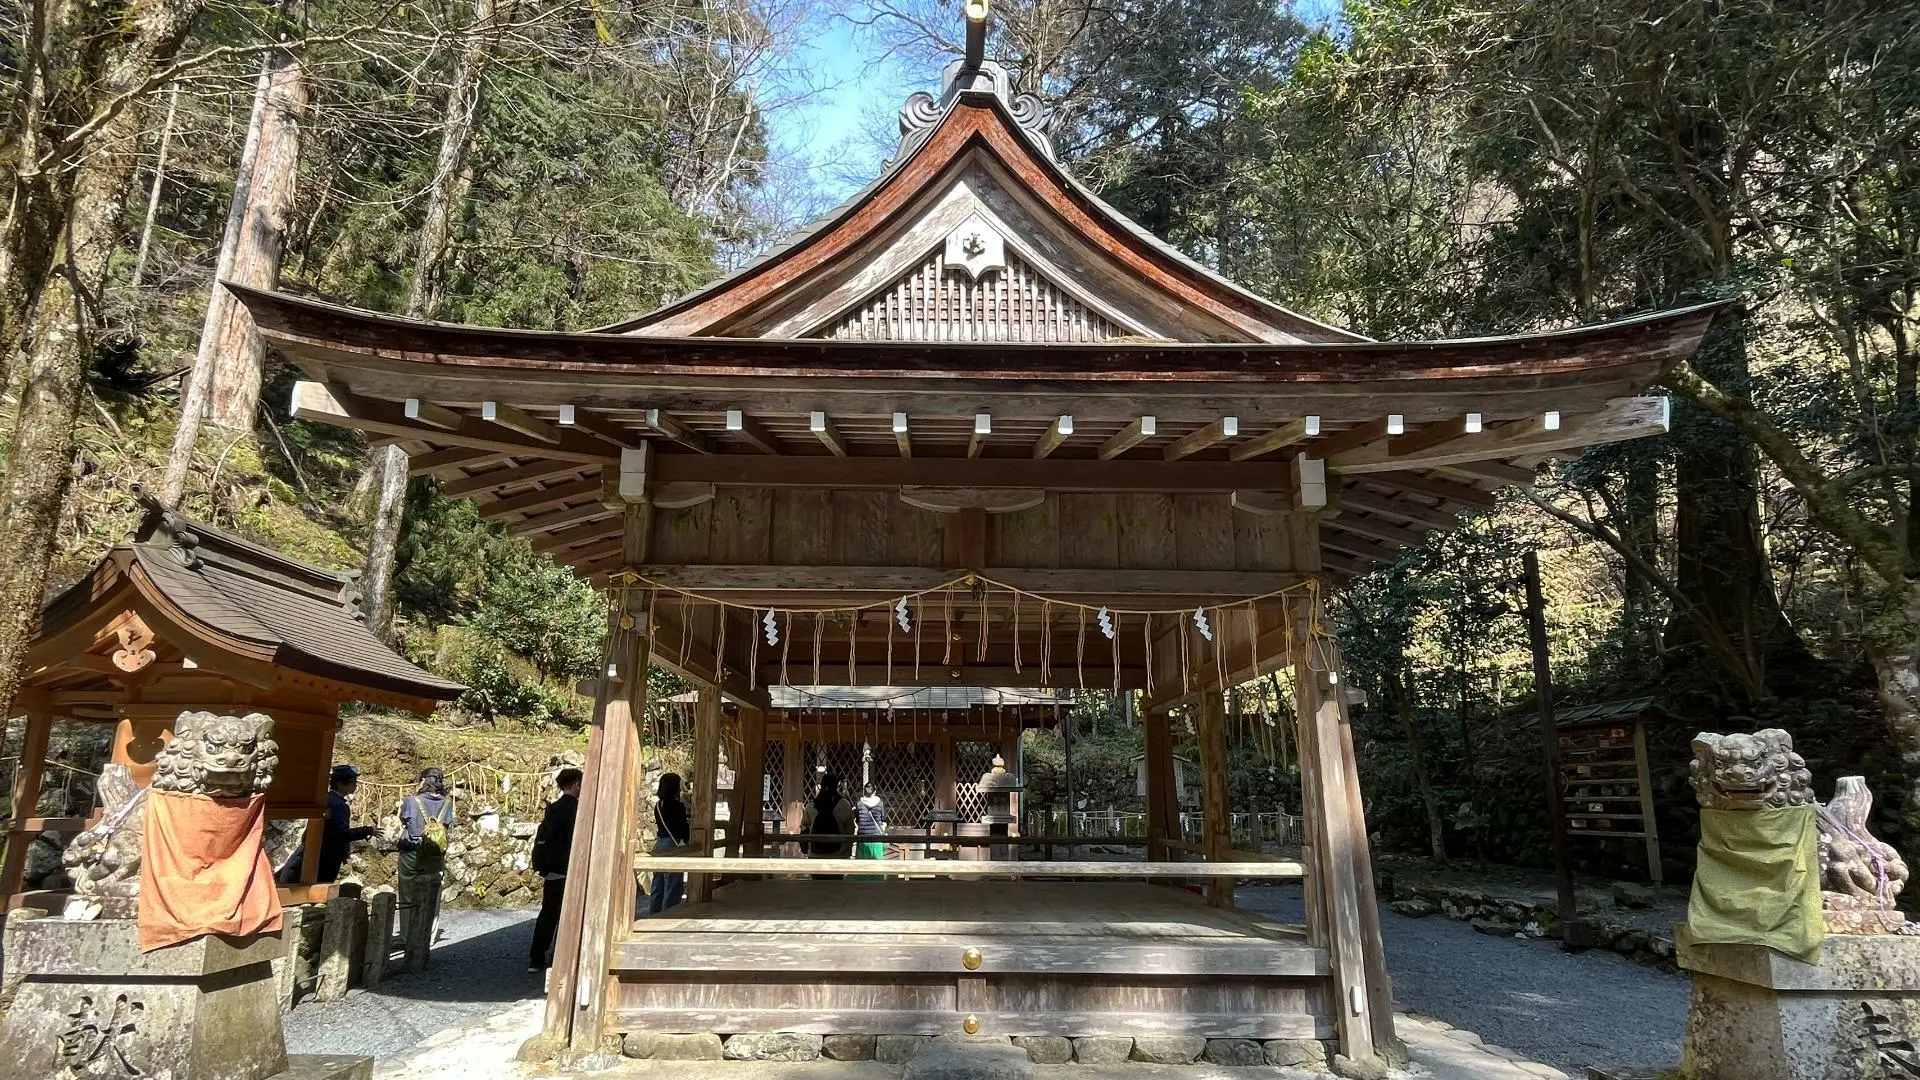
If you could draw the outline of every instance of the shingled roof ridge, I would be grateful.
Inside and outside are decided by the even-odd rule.
[[[201,561],[214,563],[226,570],[315,597],[359,615],[358,573],[334,571],[299,560],[262,544],[188,516],[136,485],[133,493],[147,512],[131,542],[154,549],[166,549],[190,568]]]

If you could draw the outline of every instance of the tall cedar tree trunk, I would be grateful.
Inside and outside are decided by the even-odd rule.
[[[1444,819],[1433,784],[1423,736],[1419,729],[1415,714],[1410,673],[1402,669],[1389,674],[1388,689],[1405,734],[1417,788],[1423,804],[1427,824],[1432,858],[1437,862],[1445,863],[1446,859]]]
[[[1674,585],[1695,609],[1696,616],[1717,628],[1736,647],[1720,656],[1749,702],[1767,696],[1765,676],[1768,660],[1795,646],[1799,639],[1781,611],[1761,539],[1757,480],[1750,441],[1730,423],[1681,402],[1675,416],[1676,554]],[[1745,318],[1716,319],[1692,364],[1726,392],[1745,398],[1748,384]],[[1669,633],[1670,640],[1699,640],[1688,619],[1676,619]]]
[[[39,275],[42,283],[27,322],[27,381],[15,421],[9,465],[0,494],[0,716],[9,715],[21,680],[26,643],[41,606],[64,497],[72,480],[76,422],[97,340],[100,297],[107,284],[110,257],[120,237],[121,216],[135,173],[146,102],[137,90],[175,54],[203,0],[136,0],[126,5],[104,3],[87,7],[80,33],[114,41],[112,49],[93,70],[62,69],[51,72],[49,82],[88,86],[95,106],[129,94],[133,100],[72,149],[71,197],[59,214],[63,225],[55,246],[58,261]],[[52,143],[66,132],[42,131],[35,136]],[[74,53],[49,56],[52,63],[76,60]]]
[[[194,363],[183,395],[180,418],[162,486],[161,499],[173,504],[182,498],[203,421],[235,434],[250,431],[261,385],[265,346],[245,309],[221,281],[269,289],[278,284],[283,242],[292,215],[299,150],[299,123],[307,105],[307,89],[301,65],[288,50],[276,50],[267,57],[258,83],[225,230]],[[301,23],[299,6],[290,4],[284,14],[285,38]]]
[[[422,228],[418,238],[406,314],[413,318],[429,318],[438,302],[440,276],[455,208],[465,201],[470,183],[465,164],[479,101],[479,75],[490,50],[494,0],[476,0],[465,46],[452,71],[435,170],[428,191]],[[379,478],[379,491],[368,555],[362,577],[363,607],[368,627],[384,640],[389,638],[394,611],[392,591],[409,477],[408,454],[396,444],[387,444],[373,450],[373,468]]]

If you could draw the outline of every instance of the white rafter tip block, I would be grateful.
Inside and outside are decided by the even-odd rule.
[[[409,398],[405,400],[404,410],[404,414],[407,419],[418,420],[421,409],[421,401],[417,398]]]
[[[190,657],[183,656],[181,662],[183,669],[190,670],[198,668],[198,664]]]
[[[1150,415],[1141,417],[1140,422],[1140,433],[1144,436],[1152,436],[1157,434],[1157,419],[1153,416]]]
[[[992,427],[992,419],[989,413],[980,413],[975,416],[974,429],[974,435],[986,435],[991,433]]]
[[[1663,431],[1671,431],[1673,399],[1670,395],[1660,398],[1662,405],[1661,424]]]
[[[894,412],[892,420],[892,431],[896,434],[902,434],[908,432],[908,417],[906,413],[902,412]]]
[[[482,419],[491,422],[498,420],[498,402],[494,401],[482,401]]]
[[[744,415],[742,410],[732,409],[726,411],[726,431],[739,431],[744,429]]]
[[[575,424],[577,415],[576,407],[571,404],[561,404],[559,408],[557,423],[564,426],[571,426]]]
[[[1473,434],[1482,432],[1484,426],[1482,413],[1474,412],[1465,414],[1464,427],[1465,433]]]
[[[1226,438],[1233,438],[1239,435],[1239,423],[1237,417],[1233,416],[1222,417],[1222,435]]]
[[[1390,435],[1399,435],[1404,434],[1405,428],[1404,414],[1388,414],[1386,431]]]
[[[1072,435],[1074,431],[1074,418],[1070,415],[1062,415],[1058,418],[1057,425],[1057,430],[1059,434],[1066,436]]]
[[[1311,437],[1317,437],[1321,431],[1321,417],[1317,415],[1307,415],[1305,419],[1304,427],[1306,436]]]
[[[1543,426],[1545,430],[1554,431],[1561,429],[1561,415],[1559,411],[1555,410],[1546,412],[1543,417]]]
[[[826,413],[819,411],[810,412],[809,431],[816,433],[824,432],[826,429]]]

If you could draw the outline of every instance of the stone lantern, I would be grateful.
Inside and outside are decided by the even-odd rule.
[[[980,816],[980,823],[987,828],[987,835],[998,837],[1019,836],[1018,796],[1024,789],[1019,776],[1008,771],[1003,757],[996,753],[989,770],[980,777],[976,787],[987,804]],[[991,850],[993,859],[1011,859],[1013,852],[1012,846],[996,845]]]

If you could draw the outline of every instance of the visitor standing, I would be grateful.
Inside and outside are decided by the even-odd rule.
[[[841,779],[836,773],[826,773],[821,776],[818,792],[803,814],[802,834],[835,837],[848,837],[855,833],[856,825],[853,809],[848,801],[840,792]],[[807,842],[807,854],[814,858],[844,858],[847,854],[847,842],[836,839],[822,839]],[[815,874],[815,878],[833,878],[841,875]]]
[[[683,846],[690,841],[690,821],[687,807],[682,798],[682,780],[678,773],[662,774],[657,788],[654,815],[657,834],[654,850],[660,852]],[[681,902],[684,894],[685,874],[676,872],[653,873],[648,914],[657,914]]]
[[[446,791],[443,771],[437,767],[429,767],[422,772],[416,794],[405,797],[400,808],[403,831],[399,842],[398,879],[398,904],[402,917],[402,938],[412,942],[413,919],[429,920],[425,940],[430,944],[434,936],[440,902],[440,875],[444,871],[449,829],[454,820],[454,807]]]
[[[546,808],[533,842],[530,865],[543,879],[541,906],[535,922],[528,971],[540,971],[551,967],[553,945],[561,910],[578,808],[578,799],[583,775],[580,769],[570,767],[561,770],[554,780],[561,794]]]
[[[886,844],[878,839],[887,832],[886,806],[871,784],[866,784],[854,810],[858,840],[855,857],[863,859],[884,859]]]
[[[376,836],[379,830],[376,826],[351,827],[351,800],[357,789],[359,772],[352,764],[339,764],[331,770],[326,816],[320,852],[318,882],[334,883],[349,856],[351,845]]]

